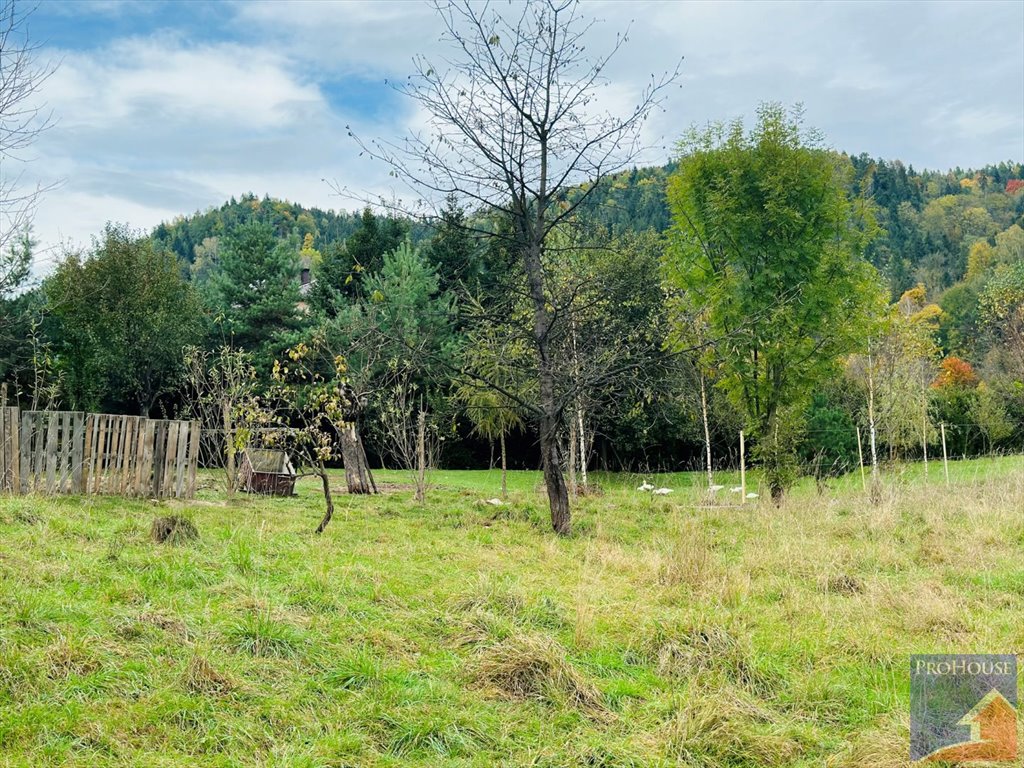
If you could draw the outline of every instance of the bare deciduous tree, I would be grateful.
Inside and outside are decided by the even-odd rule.
[[[437,2],[435,6],[444,23],[451,52],[438,64],[422,56],[415,59],[416,73],[398,89],[415,100],[426,115],[427,127],[399,142],[375,141],[361,146],[370,154],[389,163],[396,175],[423,196],[426,207],[437,211],[449,196],[470,208],[496,215],[510,224],[507,230],[487,235],[503,238],[525,272],[525,286],[532,309],[529,331],[537,360],[537,401],[531,412],[538,430],[544,476],[554,531],[562,535],[570,532],[569,498],[561,467],[558,435],[566,403],[557,396],[551,345],[553,329],[563,318],[551,303],[545,255],[549,233],[566,220],[603,180],[633,163],[643,148],[639,130],[678,76],[678,68],[652,80],[640,91],[634,108],[622,118],[601,110],[598,95],[608,65],[628,37],[621,33],[608,53],[593,58],[586,49],[585,40],[595,22],[583,16],[580,4],[572,0],[535,0],[509,7],[510,16],[504,16],[491,5],[466,2]]]
[[[55,70],[55,65],[37,60],[40,46],[28,38],[28,19],[32,10],[25,11],[13,0],[0,0],[0,251],[6,252],[12,243],[28,231],[39,197],[46,189],[39,185],[27,185],[19,166],[28,159],[25,153],[53,120],[39,98],[40,88]]]

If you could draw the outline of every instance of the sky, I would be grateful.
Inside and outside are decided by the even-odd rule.
[[[323,208],[358,209],[359,200],[337,194],[338,187],[374,194],[396,194],[386,167],[361,155],[346,126],[365,138],[400,139],[420,120],[414,104],[387,85],[413,72],[413,54],[443,55],[440,24],[429,4],[410,1],[177,2],[104,0],[42,1],[31,15],[28,30],[40,61],[57,65],[40,92],[55,121],[33,146],[18,171],[24,182],[56,186],[45,193],[35,216],[35,234],[41,245],[36,271],[44,274],[65,250],[86,247],[109,220],[144,230],[250,192]],[[650,163],[666,162],[677,139],[691,126],[752,115],[760,102],[803,103],[807,123],[824,132],[827,144],[839,150],[899,160],[918,168],[976,167],[1005,160],[1024,161],[1024,2],[640,2],[584,0],[584,9],[599,20],[587,40],[599,52],[628,26],[628,41],[608,70],[612,107],[638,93],[651,74],[668,70],[683,56],[680,85],[647,127]]]

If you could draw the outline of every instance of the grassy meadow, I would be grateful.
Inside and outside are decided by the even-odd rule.
[[[378,473],[388,492],[373,498],[339,496],[336,517],[322,537],[311,534],[323,511],[314,480],[302,480],[296,498],[222,497],[211,474],[197,500],[184,503],[98,498],[5,498],[0,501],[0,766],[693,766],[814,766],[884,768],[908,763],[908,654],[933,652],[1024,652],[1024,457],[953,463],[948,488],[939,462],[890,473],[881,504],[868,505],[857,475],[837,480],[821,496],[805,482],[777,510],[763,499],[741,506],[727,488],[713,505],[698,491],[699,474],[656,477],[676,492],[660,498],[636,492],[641,476],[596,476],[602,492],[578,500],[574,536],[561,540],[549,532],[538,473],[512,473],[507,505],[482,503],[498,494],[498,472],[436,472],[426,505],[416,505],[403,474]],[[171,513],[192,519],[201,537],[193,543],[157,544],[148,536],[153,517]]]

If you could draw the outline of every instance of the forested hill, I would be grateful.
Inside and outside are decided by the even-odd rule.
[[[234,198],[220,206],[162,223],[153,230],[153,242],[172,250],[185,264],[202,266],[202,261],[212,253],[216,253],[219,240],[242,225],[256,221],[271,225],[277,236],[282,239],[292,238],[299,244],[306,242],[307,235],[312,237],[312,247],[321,249],[330,244],[344,241],[359,228],[362,213],[307,208],[298,203],[267,197],[260,198],[250,193]],[[406,228],[414,241],[420,241],[425,234],[423,227],[412,224]]]
[[[996,238],[1024,218],[1024,167],[1019,163],[1002,163],[977,170],[956,169],[943,173],[915,170],[898,161],[887,161],[860,155],[851,157],[854,169],[851,193],[865,192],[874,203],[881,232],[869,247],[869,258],[888,280],[894,299],[919,283],[924,285],[929,296],[935,298],[967,276],[970,248],[982,239],[994,247]],[[651,229],[664,232],[672,221],[664,194],[666,182],[675,166],[671,164],[663,167],[634,169],[618,175],[600,189],[593,191],[585,204],[587,217],[608,227],[613,233]]]
[[[358,227],[359,215],[346,212],[325,211],[317,208],[306,208],[299,204],[267,197],[261,198],[247,194],[238,199],[233,198],[219,207],[160,224],[153,232],[154,241],[171,249],[184,262],[192,264],[212,247],[209,241],[225,236],[241,225],[255,221],[271,224],[279,237],[297,236],[300,242],[310,233],[318,243],[346,239]]]
[[[976,170],[955,169],[947,172],[918,171],[898,161],[878,160],[863,154],[851,157],[854,168],[853,192],[865,192],[874,203],[881,231],[869,247],[869,258],[888,280],[894,299],[919,283],[933,299],[969,276],[970,249],[982,240],[995,249],[997,237],[1024,220],[1024,165],[1006,162]],[[216,208],[159,225],[153,233],[154,240],[173,251],[190,266],[216,251],[217,240],[240,225],[257,219],[272,225],[279,238],[293,237],[300,244],[311,234],[313,247],[319,250],[349,237],[359,227],[360,213],[306,208],[301,204],[248,194]],[[617,175],[589,196],[582,209],[586,219],[606,227],[613,235],[631,231],[665,231],[672,223],[665,196],[666,182],[675,166],[671,164],[658,167],[636,168]],[[407,227],[415,242],[425,234],[420,226]],[[985,269],[984,247],[974,271]]]
[[[880,231],[868,247],[868,257],[886,279],[894,301],[913,287],[923,286],[925,299],[942,310],[938,337],[944,352],[979,363],[984,351],[975,345],[980,292],[1002,265],[1024,261],[1024,165],[1004,162],[977,170],[919,171],[900,162],[873,159],[863,154],[852,157],[851,194],[864,194],[873,202]],[[153,233],[154,241],[172,250],[186,266],[193,280],[201,284],[218,271],[221,240],[252,220],[270,224],[278,239],[300,254],[312,254],[313,277],[321,267],[319,254],[341,247],[373,214],[306,208],[296,203],[248,194],[214,209],[159,225]],[[590,191],[581,208],[582,220],[604,227],[612,237],[634,232],[665,232],[672,224],[664,190],[675,167],[674,163],[659,167],[635,168],[612,177],[598,189]],[[391,241],[409,234],[415,244],[430,236],[426,228],[418,223],[390,220]]]

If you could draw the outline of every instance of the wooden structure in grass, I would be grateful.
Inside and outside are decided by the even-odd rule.
[[[296,472],[287,454],[283,450],[249,449],[244,452],[239,475],[239,488],[245,492],[268,495],[287,496],[294,495],[294,488],[296,480]]]
[[[2,407],[0,411],[0,491],[17,494],[105,494],[152,498],[191,498],[195,492],[199,450],[200,424],[194,421],[149,419],[145,417],[64,411],[21,411],[16,407]]]

